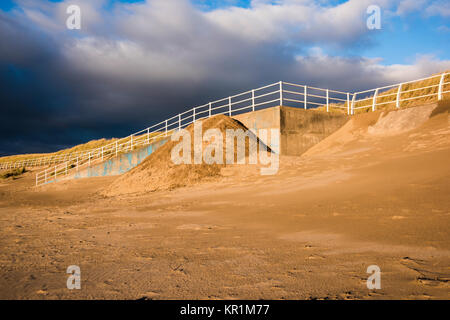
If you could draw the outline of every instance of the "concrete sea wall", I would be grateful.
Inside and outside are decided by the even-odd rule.
[[[85,167],[63,179],[71,179],[95,177],[118,175],[122,174],[130,170],[140,164],[143,160],[157,149],[168,141],[168,139],[164,139],[143,147],[132,151],[128,153],[118,155],[118,156],[104,161],[100,163],[93,164],[89,167]]]
[[[313,146],[343,126],[350,118],[348,115],[315,110],[279,106],[270,108],[233,116],[233,118],[239,121],[256,134],[258,129],[267,129],[272,128],[280,130],[280,142],[278,146],[271,145],[270,141],[264,141],[271,149],[280,154],[285,155],[300,155]]]

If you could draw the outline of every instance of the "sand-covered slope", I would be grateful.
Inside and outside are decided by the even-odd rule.
[[[192,124],[186,128],[191,137],[191,164],[176,164],[172,161],[171,156],[172,149],[181,141],[169,141],[149,156],[138,166],[122,176],[115,181],[102,192],[103,195],[110,196],[131,193],[136,193],[149,192],[159,190],[170,190],[179,187],[187,186],[195,184],[201,181],[208,181],[221,176],[221,169],[225,167],[226,152],[225,148],[226,144],[226,129],[240,129],[247,131],[246,127],[238,121],[224,115],[218,115],[208,119],[202,120],[202,132],[204,133],[209,129],[217,129],[223,134],[223,164],[207,164],[203,162],[200,164],[194,164],[193,153],[194,155],[194,125]],[[246,157],[248,157],[249,147],[247,139],[246,142]],[[209,143],[204,140],[202,145],[203,151]],[[235,160],[237,156],[235,147]],[[254,138],[258,143],[258,138]]]
[[[448,145],[450,137],[450,129],[448,120],[449,100],[438,103],[434,103],[412,108],[389,111],[379,111],[356,115],[340,129],[307,151],[303,156],[307,158],[321,158],[332,155],[338,158],[344,153],[351,153],[370,154],[369,150],[377,151],[381,157],[388,152],[394,156],[406,155],[405,152],[415,150],[435,150],[440,145]]]

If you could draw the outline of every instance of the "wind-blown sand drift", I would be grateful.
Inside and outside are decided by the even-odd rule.
[[[32,187],[34,175],[27,171],[20,180],[10,178],[0,181],[0,247],[0,298],[97,298],[158,299],[187,298],[212,299],[216,298],[267,299],[370,299],[405,298],[410,299],[449,298],[450,264],[450,167],[450,142],[449,105],[443,103],[385,113],[379,112],[356,115],[340,129],[310,149],[300,157],[281,157],[278,175],[262,176],[251,166],[228,166],[190,175],[195,184],[176,185],[178,169],[172,168],[154,174],[157,164],[145,163],[128,174],[143,180],[139,187],[148,185],[149,177],[138,172],[151,173],[160,183],[152,192],[103,196],[104,191],[126,181],[126,176],[67,181],[36,189]],[[66,268],[73,264],[81,266],[82,290],[68,290]],[[369,290],[366,286],[368,265],[378,265],[382,272],[380,290]],[[134,187],[131,182],[127,187],[132,191]]]
[[[142,164],[133,169],[122,176],[115,181],[102,192],[103,195],[110,196],[131,193],[137,193],[150,192],[160,190],[170,190],[175,188],[193,185],[202,181],[210,181],[221,176],[221,169],[226,168],[226,130],[232,129],[245,131],[249,130],[239,122],[224,115],[219,115],[202,121],[202,134],[209,129],[218,129],[221,133],[223,137],[222,143],[223,147],[221,163],[207,164],[203,162],[200,164],[193,164],[194,152],[194,139],[191,138],[191,164],[175,164],[171,158],[173,149],[180,141],[170,141],[168,142],[145,159]],[[244,159],[245,163],[249,163],[248,159],[249,153],[249,142],[247,137],[245,144],[245,154],[247,160]],[[194,136],[194,125],[192,123],[186,130],[192,138]],[[236,145],[238,141],[235,141],[234,158],[238,157]],[[203,140],[202,150],[210,143]],[[259,142],[255,135],[249,138]]]

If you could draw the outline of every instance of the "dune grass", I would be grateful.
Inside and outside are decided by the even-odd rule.
[[[6,172],[0,175],[0,178],[5,179],[9,178],[10,177],[14,177],[19,176],[28,171],[25,169],[27,168],[23,167],[21,168],[17,168]]]
[[[76,152],[80,152],[89,150],[101,147],[114,142],[119,139],[116,138],[108,139],[101,138],[103,139],[93,140],[89,141],[89,142],[65,149],[50,153],[30,154],[26,154],[16,155],[1,157],[0,160],[1,163],[10,162],[14,162],[39,158],[46,157],[62,155],[71,153]]]
[[[113,138],[109,139],[101,138],[103,139],[93,140],[89,141],[89,142],[55,152],[51,153],[33,154],[25,154],[2,157],[0,157],[0,163],[19,162],[25,160],[30,160],[43,158],[52,157],[62,156],[68,154],[80,153],[92,151],[99,148],[107,146],[117,141],[121,144],[126,142],[126,138]],[[141,135],[133,136],[133,140],[136,142],[140,141],[142,142],[147,139],[147,134],[145,133]],[[162,132],[155,132],[150,134],[150,138],[154,138],[156,136],[161,135]],[[168,133],[169,135],[174,130],[169,130]],[[120,153],[124,152],[122,148]],[[160,140],[156,139],[155,141]]]

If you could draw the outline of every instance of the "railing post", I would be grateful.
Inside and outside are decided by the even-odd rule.
[[[400,83],[398,88],[396,100],[396,108],[399,108],[400,106],[400,99],[401,93],[402,83]]]
[[[329,112],[329,89],[326,89],[326,111]]]
[[[229,110],[229,116],[231,117],[232,112],[231,97],[228,98]]]
[[[375,91],[373,98],[372,105],[372,111],[375,111],[376,110],[376,106],[377,96],[379,91],[378,87]]]
[[[195,122],[196,118],[196,113],[195,112],[196,108],[194,106],[193,111],[193,122]]]
[[[282,81],[280,81],[279,84],[280,100],[280,106],[284,105],[283,104],[283,92],[282,85]]]
[[[179,126],[179,130],[181,130],[181,114],[179,114],[178,117]]]
[[[347,114],[350,114],[350,101],[349,94],[347,91]]]
[[[165,135],[167,138],[168,126],[168,120],[165,120]]]
[[[88,156],[88,165],[90,168],[91,160],[90,162],[91,157],[91,153],[89,151]]]
[[[255,92],[253,88],[252,91],[252,111],[255,111]]]
[[[438,100],[442,100],[443,85],[444,81],[445,73],[443,73],[440,78],[440,80],[438,90]]]
[[[118,140],[116,140],[115,144],[115,148],[116,150],[115,149],[116,153],[116,157],[118,154]]]
[[[78,169],[76,169],[78,173],[79,165],[79,158],[77,155],[76,164],[76,168]]]
[[[305,84],[304,89],[304,108],[306,111],[307,107],[307,87]]]
[[[351,105],[351,114],[354,115],[354,107],[355,103],[356,93],[353,93],[353,95]]]
[[[147,128],[147,144],[150,144],[150,130],[151,129]]]
[[[211,117],[212,111],[212,105],[210,101],[209,103],[209,117]]]
[[[130,151],[134,150],[133,149],[133,135],[130,135]]]

